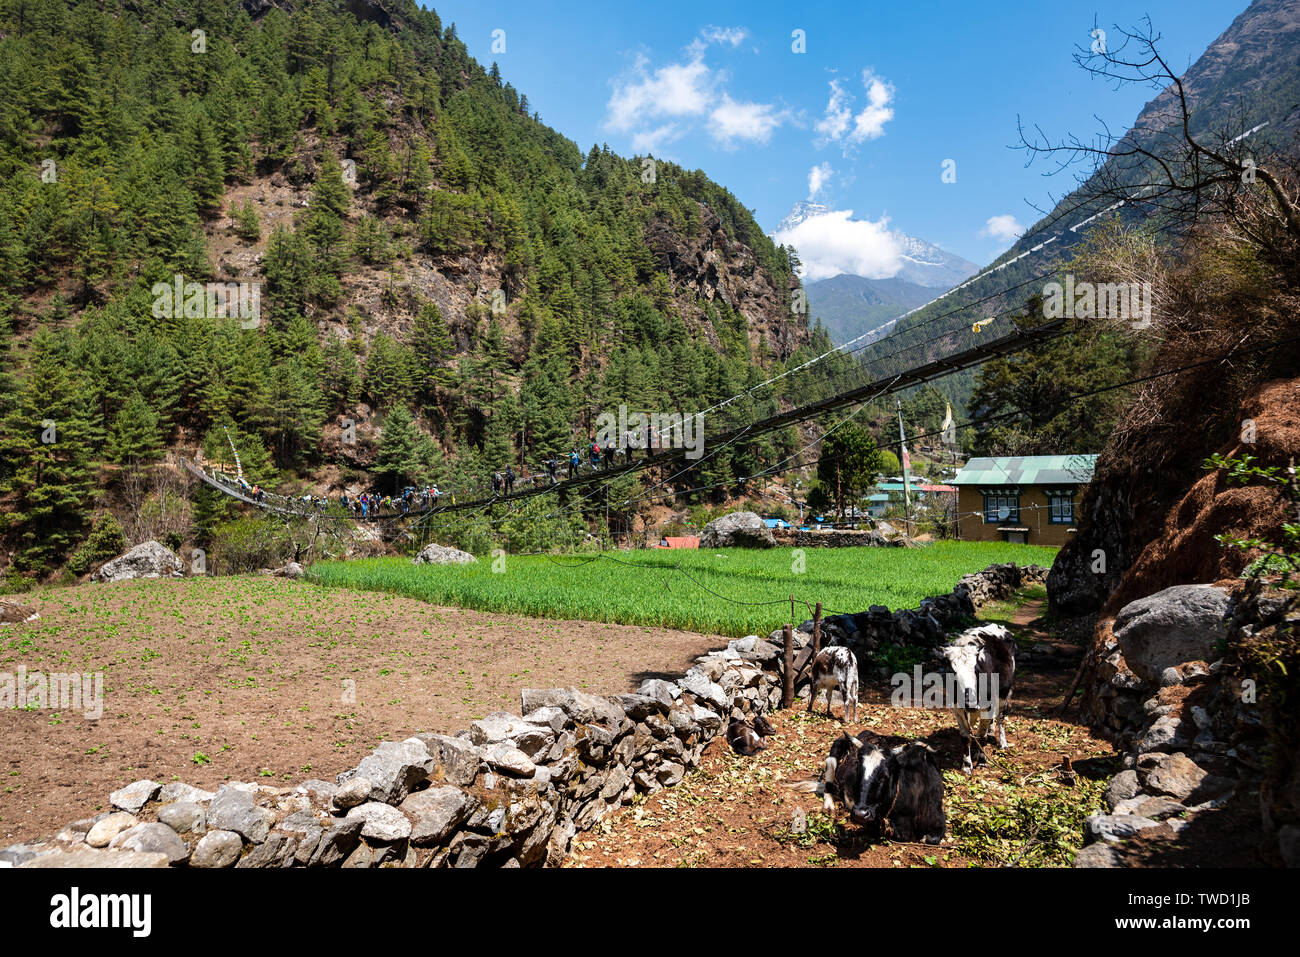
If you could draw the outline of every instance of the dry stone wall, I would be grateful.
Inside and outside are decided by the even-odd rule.
[[[782,633],[774,633],[775,642],[751,635],[703,656],[679,680],[649,679],[633,693],[598,696],[575,689],[523,689],[519,714],[495,711],[455,735],[422,733],[400,741],[385,741],[355,767],[331,781],[309,780],[288,788],[234,782],[211,792],[179,782],[138,781],[110,794],[111,811],[70,823],[54,836],[0,850],[0,866],[37,867],[77,866],[226,868],[309,867],[523,867],[559,864],[575,836],[634,798],[679,783],[734,714],[766,712],[780,706]],[[964,578],[951,594],[925,600],[919,610],[890,613],[884,609],[826,619],[826,644],[881,635],[939,637],[990,598],[1004,597],[1026,580],[1042,580],[1045,570],[1004,564]],[[806,643],[811,622],[800,628],[797,644]],[[839,618],[858,621],[853,632]]]

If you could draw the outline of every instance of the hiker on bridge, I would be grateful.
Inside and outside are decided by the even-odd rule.
[[[492,472],[491,481],[492,490],[494,498],[500,494],[504,484],[504,479],[500,470]]]
[[[589,448],[589,454],[592,471],[594,472],[599,470],[601,455],[601,449],[593,438]]]
[[[505,491],[508,496],[513,493],[516,477],[513,467],[508,465],[505,471],[504,479],[505,485]]]
[[[554,456],[549,456],[545,463],[547,472],[551,485],[557,484],[558,480],[557,475],[558,467],[558,463]]]
[[[580,466],[580,456],[576,449],[570,451],[569,459],[568,474],[567,478],[571,479],[577,476]]]
[[[605,466],[606,472],[615,465],[615,458],[617,451],[616,445],[612,444],[606,447],[605,452]]]

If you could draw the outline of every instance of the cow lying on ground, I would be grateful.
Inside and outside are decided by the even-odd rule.
[[[914,741],[888,751],[864,735],[852,738],[847,732],[834,742],[826,762],[822,782],[806,781],[791,785],[792,789],[823,794],[825,811],[832,812],[837,801],[847,809],[853,822],[883,832],[882,825],[887,824],[890,836],[897,841],[939,844],[946,832],[946,818],[943,808],[943,782],[932,751],[925,743]]]
[[[752,755],[766,749],[767,745],[755,728],[746,720],[735,718],[729,723],[726,735],[727,743],[738,753],[744,755]]]
[[[764,738],[775,734],[775,730],[768,720],[761,714],[753,713],[748,700],[741,697],[740,708],[732,710],[732,717],[727,729],[726,738],[729,745],[738,753],[744,755],[752,755],[767,748]]]
[[[838,686],[844,698],[844,722],[855,722],[858,703],[859,675],[856,657],[848,647],[836,646],[821,650],[813,660],[811,668],[811,687],[807,711],[811,712],[820,693],[825,690],[828,717],[832,715],[832,692]]]
[[[988,624],[967,630],[941,651],[953,672],[956,699],[949,702],[967,744],[964,770],[974,771],[973,753],[982,764],[987,762],[982,743],[994,727],[999,749],[1006,749],[1005,713],[1011,697],[1015,671],[1015,643],[1010,631],[1002,625]]]

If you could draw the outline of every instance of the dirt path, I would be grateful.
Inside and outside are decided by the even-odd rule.
[[[1096,809],[1107,774],[1114,772],[1113,750],[1109,742],[1052,713],[1073,676],[1082,648],[1047,634],[1040,619],[1041,602],[1029,602],[999,620],[1012,627],[1022,648],[1035,649],[1021,658],[1007,729],[1010,750],[992,753],[992,764],[970,778],[960,771],[964,750],[950,714],[942,711],[889,706],[889,685],[883,679],[863,689],[856,730],[869,729],[893,744],[922,737],[937,751],[944,774],[949,836],[940,847],[867,841],[859,829],[823,815],[819,797],[790,791],[787,782],[818,777],[832,740],[845,730],[837,704],[834,719],[796,709],[774,715],[776,731],[767,750],[754,757],[738,756],[719,738],[706,750],[700,769],[675,788],[655,793],[641,804],[622,809],[591,833],[577,836],[568,866],[866,867],[965,866],[972,864],[1068,865],[1085,815]],[[1071,785],[1057,772],[1063,756],[1071,757],[1079,776]],[[801,815],[807,823],[801,834],[796,821]]]
[[[327,778],[353,766],[378,743],[423,731],[457,731],[492,710],[518,711],[521,687],[576,686],[599,694],[634,689],[647,677],[677,677],[691,666],[693,658],[725,643],[721,638],[681,631],[574,621],[552,621],[434,606],[422,601],[268,578],[237,577],[95,584],[50,590],[29,598],[42,620],[0,629],[0,673],[104,672],[104,716],[92,721],[81,711],[0,709],[0,846],[47,834],[68,822],[105,809],[109,792],[141,777],[213,788],[225,781],[291,782],[311,777]],[[355,700],[344,698],[351,681]]]

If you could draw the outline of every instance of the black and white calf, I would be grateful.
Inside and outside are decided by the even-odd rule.
[[[893,839],[906,842],[921,841],[936,845],[944,839],[947,820],[943,808],[943,782],[932,751],[925,743],[915,741],[890,750],[846,733],[834,741],[825,763],[823,781],[794,784],[795,789],[822,793],[826,812],[832,812],[837,801],[846,809],[855,823],[880,830],[886,823]]]
[[[968,745],[963,767],[968,771],[974,768],[973,754],[977,755],[982,763],[986,761],[983,749],[983,743],[991,728],[995,729],[998,747],[1004,750],[1007,746],[1004,723],[1006,710],[1012,694],[1015,671],[1015,641],[1010,631],[1002,625],[988,624],[967,630],[941,651],[952,670],[953,699],[947,703],[954,711],[958,725]]]
[[[859,675],[856,657],[849,648],[841,645],[822,649],[814,659],[811,668],[811,686],[807,711],[811,712],[820,693],[825,690],[828,716],[832,714],[832,691],[838,686],[844,698],[844,719],[847,723],[856,721],[859,689]]]
[[[729,745],[739,754],[750,756],[766,749],[767,745],[758,731],[745,719],[734,719],[729,723],[726,735],[726,739]]]

